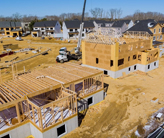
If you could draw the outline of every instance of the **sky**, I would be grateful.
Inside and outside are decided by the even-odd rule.
[[[0,16],[10,16],[15,13],[18,13],[22,15],[34,15],[38,16],[43,17],[46,15],[59,15],[62,13],[82,13],[83,6],[84,0],[0,0]],[[107,11],[108,10],[117,8],[117,9],[121,8],[123,12],[121,17],[123,17],[127,15],[132,15],[134,12],[138,10],[142,12],[149,12],[147,11],[164,13],[164,7],[163,9],[164,1],[164,0],[87,0],[86,5],[86,11],[84,12],[89,12],[91,8],[92,9],[97,7],[102,8]]]

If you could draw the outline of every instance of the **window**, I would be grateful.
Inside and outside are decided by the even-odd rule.
[[[10,138],[10,137],[9,133],[8,135],[6,135],[0,138]]]
[[[73,37],[75,35],[71,34],[70,33],[69,37]]]
[[[84,33],[82,33],[82,37],[84,37]]]
[[[13,28],[10,29],[13,30]]]
[[[150,65],[148,65],[148,69],[150,69]]]
[[[154,29],[154,35],[156,33],[156,29]]]
[[[134,69],[135,71],[137,66],[135,64]]]
[[[99,59],[97,57],[96,59],[96,64],[100,63],[99,62]]]
[[[136,58],[136,55],[133,55],[133,60],[137,59]]]
[[[157,36],[157,41],[159,38],[159,36]]]
[[[73,32],[73,29],[70,29],[70,32]]]
[[[53,30],[53,28],[49,28],[52,30]]]
[[[44,28],[41,28],[41,30],[44,30]]]
[[[25,24],[25,26],[28,26],[28,24]]]
[[[154,62],[154,66],[156,66],[156,62]]]
[[[49,28],[45,28],[48,30],[49,30]]]
[[[108,75],[108,71],[104,70],[104,74],[107,75]]]
[[[162,34],[160,37],[160,40],[162,40]]]
[[[38,28],[35,28],[36,31]]]
[[[52,31],[51,34],[54,34]]]
[[[10,35],[10,32],[7,32],[7,35]]]
[[[57,128],[57,136],[61,136],[62,134],[66,133],[66,129],[65,124]]]
[[[9,28],[6,28],[6,30],[9,30]]]
[[[124,63],[124,59],[119,59],[118,62],[118,66],[125,64]]]
[[[161,30],[159,27],[159,32],[160,34]]]
[[[138,55],[138,60],[141,61],[141,55]]]
[[[0,29],[3,30],[3,28]]]
[[[129,72],[131,70],[130,66],[129,68]]]
[[[144,48],[144,46],[139,47],[142,48]]]
[[[110,65],[112,68],[113,64],[113,60],[110,61]]]
[[[75,33],[77,30],[78,29],[75,29]]]
[[[128,58],[128,61],[130,61],[130,55]]]
[[[89,97],[91,98],[88,98],[88,105],[91,105],[93,102],[93,97]]]
[[[155,35],[153,38],[153,41],[157,40],[156,39]]]

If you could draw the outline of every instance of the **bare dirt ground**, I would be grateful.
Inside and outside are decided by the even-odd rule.
[[[89,108],[84,119],[83,120],[79,128],[76,129],[64,137],[67,138],[128,138],[135,137],[134,134],[138,126],[143,125],[147,122],[149,117],[155,112],[159,110],[160,108],[164,106],[164,89],[163,85],[164,81],[164,58],[160,58],[159,68],[154,70],[147,73],[143,73],[138,71],[130,74],[122,78],[118,79],[113,79],[109,77],[105,77],[105,83],[110,84],[107,92],[107,96],[104,101],[99,104]],[[153,103],[150,101],[154,98],[160,99],[157,103]]]
[[[150,116],[159,109],[164,106],[164,89],[163,85],[164,81],[164,58],[160,58],[159,68],[154,70],[147,73],[143,73],[138,71],[130,74],[124,77],[117,79],[113,79],[109,77],[105,77],[104,82],[109,85],[107,93],[107,96],[104,101],[88,109],[87,113],[80,126],[79,127],[64,137],[67,138],[126,138],[135,137],[133,134],[136,130],[138,126],[145,124]],[[27,60],[17,64],[17,68],[18,72],[23,70],[23,66],[25,66],[26,70],[32,70],[47,67],[52,64],[56,64],[55,58],[58,54],[61,47],[67,47],[69,51],[74,47],[76,47],[76,42],[69,43],[54,39],[50,40],[46,39],[42,40],[39,38],[34,38],[28,37],[23,37],[24,41],[19,42],[14,40],[14,38],[5,38],[3,43],[0,44],[0,52],[2,52],[2,45],[11,43],[14,44],[18,44],[20,48],[35,47],[33,48],[43,47],[44,49],[51,48],[48,55],[41,55],[37,57]],[[12,73],[11,68],[2,69],[2,81],[12,79]],[[153,103],[150,101],[154,98],[160,99],[157,103]],[[6,57],[0,62],[2,63],[10,57]],[[28,55],[21,55],[20,53],[19,57],[23,58]]]
[[[41,51],[43,51],[49,48],[52,50],[50,51],[49,51],[47,55],[40,55],[31,59],[18,63],[14,66],[14,73],[21,72],[24,70],[24,65],[26,71],[31,70],[33,70],[39,68],[43,68],[50,65],[51,64],[56,64],[56,57],[59,53],[59,49],[62,47],[67,47],[68,50],[70,50],[75,47],[76,47],[77,43],[73,41],[69,43],[67,41],[63,41],[54,39],[54,38],[50,40],[47,38],[43,40],[40,39],[42,38],[33,38],[30,36],[26,36],[28,37],[22,37],[23,41],[16,41],[15,38],[4,38],[0,40],[1,41],[3,41],[3,43],[0,43],[0,53],[2,53],[3,49],[3,45],[6,44],[18,44],[19,48],[18,50],[30,47],[33,48],[37,49],[41,47],[42,47]],[[7,59],[8,61],[18,56],[19,57],[17,60],[25,59],[26,58],[34,55],[31,51],[27,53],[29,54],[21,53],[19,53],[1,58],[0,64],[4,63]],[[6,68],[2,70],[2,81],[4,81],[12,79],[12,73],[11,66],[10,68]],[[16,49],[15,51],[17,51]],[[1,84],[1,80],[0,82]]]

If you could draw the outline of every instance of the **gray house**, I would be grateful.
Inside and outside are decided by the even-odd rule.
[[[33,27],[33,30],[31,34],[33,37],[49,36],[54,37],[56,33],[57,34],[61,34],[61,26],[59,22],[57,21],[43,21],[41,22],[36,22]]]
[[[77,39],[78,37],[78,33],[79,35],[81,21],[77,20],[72,20],[74,21],[67,21],[63,22],[63,27],[62,25],[63,33],[63,38],[66,39]],[[93,21],[84,21],[84,28],[82,34],[82,38],[85,38],[86,34],[87,33],[91,31],[93,31],[94,27]]]
[[[133,28],[134,22],[131,20],[119,20],[125,22],[128,28],[126,29],[130,29],[132,26]]]

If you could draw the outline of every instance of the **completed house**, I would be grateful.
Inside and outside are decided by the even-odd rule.
[[[41,22],[37,22],[34,24],[32,33],[31,33],[33,37],[34,37],[49,36],[54,37],[56,33],[57,34],[61,34],[61,26],[59,22],[57,21],[43,21]]]
[[[1,21],[0,24],[0,35],[11,36],[15,37],[16,36],[20,36],[22,33],[22,29],[21,22],[15,22],[5,21]]]
[[[72,20],[74,21],[67,21],[63,22],[63,27],[62,25],[63,33],[63,38],[66,39],[78,39],[78,33],[79,35],[81,21],[77,20]],[[94,27],[93,21],[84,21],[84,26],[82,34],[82,38],[85,38],[86,34],[87,33],[91,31],[93,31]]]

